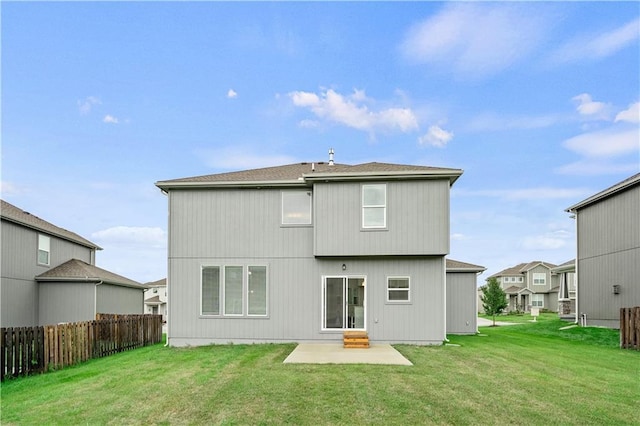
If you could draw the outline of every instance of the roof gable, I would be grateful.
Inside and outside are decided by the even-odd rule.
[[[75,233],[59,227],[50,223],[3,200],[0,200],[0,217],[5,220],[33,229],[37,231],[55,236],[95,250],[102,250],[102,248],[88,240]]]
[[[144,289],[143,285],[135,281],[87,263],[77,259],[72,259],[35,277],[36,281],[41,282],[69,281],[88,282],[98,282],[102,281],[106,283],[123,286]]]

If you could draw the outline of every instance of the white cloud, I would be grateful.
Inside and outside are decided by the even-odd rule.
[[[449,132],[436,125],[431,125],[428,130],[428,133],[423,136],[419,138],[420,145],[429,145],[437,147],[445,147],[452,139],[454,135],[453,132]]]
[[[265,154],[261,151],[249,146],[242,146],[240,147],[232,147],[217,149],[203,150],[198,153],[208,167],[220,170],[244,170],[286,164],[291,164],[297,162],[294,157],[283,155],[269,155]]]
[[[118,118],[108,114],[103,118],[103,122],[105,123],[112,124],[117,124],[119,123],[119,119]]]
[[[159,227],[139,227],[117,226],[92,233],[91,237],[100,245],[108,246],[129,247],[133,246],[137,247],[154,248],[165,248],[167,244],[167,233]]]
[[[592,96],[586,93],[583,93],[572,98],[577,104],[577,108],[578,113],[584,116],[594,119],[600,119],[607,120],[609,116],[610,105],[600,102],[593,101]]]
[[[2,198],[9,196],[19,195],[19,194],[23,193],[23,190],[19,186],[7,181],[0,181],[0,194]]]
[[[621,175],[637,173],[640,166],[640,157],[636,162],[615,162],[598,159],[586,159],[564,165],[555,169],[554,171],[559,174],[570,175],[591,176],[604,175]]]
[[[454,241],[460,241],[467,240],[470,238],[465,235],[461,233],[454,233],[450,235],[450,239]]]
[[[538,8],[535,13],[527,6],[513,4],[499,4],[456,3],[446,5],[440,12],[410,29],[400,47],[403,54],[412,62],[442,65],[445,70],[452,70],[456,73],[474,77],[480,77],[497,73],[516,63],[537,47],[545,34],[547,25]]]
[[[628,109],[620,112],[617,114],[614,121],[617,122],[623,121],[633,123],[640,123],[640,102],[633,103],[635,104],[630,104]]]
[[[576,62],[584,59],[601,59],[612,55],[636,42],[640,37],[640,17],[633,20],[617,28],[607,32],[601,32],[577,37],[562,45],[551,54],[551,58],[552,62],[559,63]]]
[[[238,96],[237,92],[232,89],[229,89],[227,93],[227,98],[232,99],[237,97]]]
[[[100,105],[101,103],[100,99],[96,97],[92,96],[88,96],[83,100],[78,100],[77,103],[80,114],[85,115],[89,114],[94,106],[96,105]]]
[[[592,132],[579,135],[564,141],[562,145],[568,149],[587,157],[613,157],[631,153],[640,149],[640,141],[638,135],[638,129],[630,129],[626,130],[614,129],[609,129],[601,131]]]
[[[308,109],[317,117],[328,121],[338,123],[356,129],[373,133],[377,130],[398,130],[404,132],[409,132],[418,128],[417,118],[410,108],[389,108],[376,111],[371,111],[365,103],[372,102],[366,95],[363,90],[355,90],[353,94],[349,96],[342,95],[333,90],[329,89],[318,94],[309,92],[299,91],[288,93],[289,97],[295,106]]]

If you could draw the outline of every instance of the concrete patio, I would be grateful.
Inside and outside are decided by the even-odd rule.
[[[300,343],[283,362],[286,363],[325,364],[372,364],[395,365],[404,365],[411,366],[414,365],[389,344],[372,344],[369,348],[359,349],[344,349],[342,343]]]

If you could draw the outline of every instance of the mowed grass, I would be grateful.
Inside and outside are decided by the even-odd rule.
[[[413,362],[415,366],[345,365],[298,365],[281,363],[296,345],[226,345],[191,348],[170,348],[158,345],[123,353],[51,373],[3,382],[0,420],[2,424],[284,424],[541,424],[638,424],[640,420],[640,352],[617,349],[618,334],[614,330],[582,328],[558,330],[569,324],[544,315],[535,324],[527,321],[520,325],[481,328],[481,336],[449,336],[452,345],[429,347],[398,345],[397,349]]]

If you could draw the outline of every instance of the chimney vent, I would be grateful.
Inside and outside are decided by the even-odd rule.
[[[334,164],[334,152],[333,148],[330,148],[329,151],[329,166],[333,166]]]

